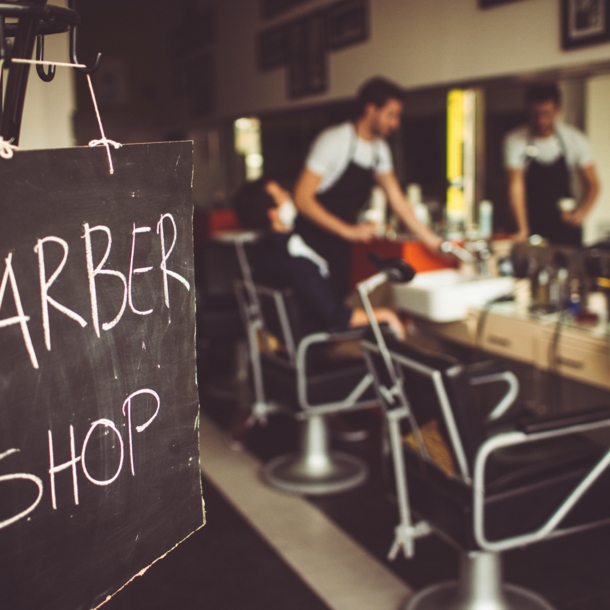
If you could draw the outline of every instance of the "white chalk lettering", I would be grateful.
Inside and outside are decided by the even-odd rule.
[[[48,430],[49,454],[49,469],[52,506],[56,511],[57,507],[55,485],[55,474],[69,468],[72,469],[73,492],[75,505],[79,505],[78,482],[76,464],[81,460],[81,456],[76,456],[74,436],[74,428],[70,424],[70,449],[71,459],[63,464],[56,466],[53,447],[53,438],[51,430]]]
[[[31,505],[16,515],[0,522],[0,529],[7,527],[23,518],[33,511],[41,501],[43,493],[43,484],[42,480],[34,475],[23,473],[17,473],[0,476],[0,483],[4,481],[19,480],[25,480],[33,482],[38,487],[38,493],[37,497]],[[0,460],[10,455],[19,451],[18,449],[12,449],[0,454]]]
[[[157,404],[154,414],[143,424],[136,426],[136,431],[139,433],[145,430],[149,426],[159,413],[160,407],[160,397],[155,391],[148,389],[141,389],[131,394],[124,402],[122,408],[123,415],[126,415],[128,420],[128,430],[130,461],[132,475],[135,476],[134,458],[133,451],[132,409],[133,407],[132,400],[139,395],[148,394],[155,397]]]
[[[82,469],[87,479],[92,483],[99,486],[104,486],[109,485],[117,479],[121,471],[124,459],[124,444],[120,433],[115,424],[111,420],[105,419],[101,419],[92,423],[83,443],[81,454],[82,456]],[[86,467],[86,451],[89,440],[94,430],[99,426],[104,426],[110,428],[116,435],[119,440],[120,448],[120,459],[118,467],[115,473],[110,479],[102,480],[98,480],[91,476]]]
[[[153,269],[152,266],[133,269],[136,238],[136,234],[150,232],[152,228],[148,227],[136,227],[134,222],[132,233],[132,244],[129,276],[128,283],[128,299],[131,310],[138,315],[147,315],[153,312],[152,308],[145,311],[137,310],[133,304],[132,289],[132,281],[133,275],[146,273]]]
[[[111,322],[106,322],[101,325],[104,330],[109,330],[115,326],[120,320],[125,310],[127,302],[127,281],[125,275],[119,271],[108,269],[102,269],[108,258],[112,243],[112,238],[110,229],[106,226],[100,225],[90,228],[88,223],[84,223],[84,228],[85,232],[83,236],[85,240],[86,255],[89,284],[92,318],[95,331],[100,338],[99,319],[95,276],[100,275],[109,275],[117,277],[123,282],[124,289],[122,305],[118,314]],[[101,231],[106,233],[107,237],[107,247],[104,255],[98,265],[94,267],[91,240],[90,234],[95,231]]]
[[[160,240],[162,253],[162,258],[160,268],[163,274],[164,295],[166,307],[170,308],[168,284],[168,275],[179,281],[190,291],[190,283],[184,277],[173,271],[167,269],[167,261],[175,246],[177,239],[177,231],[176,224],[172,215],[168,213],[162,215],[157,225],[157,232],[160,236]],[[169,219],[173,227],[173,240],[169,250],[166,251],[164,224],[164,219]]]
[[[64,268],[68,256],[69,248],[67,242],[59,237],[49,236],[39,240],[33,250],[38,254],[39,266],[39,273],[41,293],[42,313],[43,324],[45,343],[47,350],[51,351],[51,339],[49,317],[49,304],[65,315],[74,320],[84,328],[88,323],[78,314],[61,304],[47,294],[49,289]],[[51,276],[47,279],[46,274],[43,243],[52,242],[62,245],[63,251],[63,259]]]
[[[8,281],[10,282],[13,298],[17,312],[17,316],[15,316],[0,320],[0,328],[7,327],[15,324],[19,324],[26,349],[29,355],[33,368],[38,369],[39,367],[37,359],[27,324],[31,317],[25,315],[22,305],[20,296],[12,264],[12,253],[9,253],[5,261],[5,269],[0,287],[0,309],[1,309]]]

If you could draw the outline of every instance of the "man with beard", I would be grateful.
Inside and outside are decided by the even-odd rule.
[[[402,91],[398,86],[382,78],[372,78],[360,88],[358,96],[358,118],[353,122],[347,122],[326,129],[315,139],[295,189],[295,201],[299,214],[294,228],[307,244],[328,262],[331,280],[336,294],[342,298],[348,293],[352,258],[352,242],[370,242],[376,233],[371,223],[357,223],[358,214],[370,197],[372,188],[376,184],[382,187],[393,210],[411,231],[431,250],[438,250],[443,240],[417,219],[410,204],[404,195],[394,172],[390,148],[385,139],[399,127],[403,110]]]

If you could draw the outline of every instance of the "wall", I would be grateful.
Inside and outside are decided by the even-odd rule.
[[[352,96],[360,83],[371,75],[382,74],[409,88],[421,87],[518,73],[542,71],[610,60],[610,43],[568,52],[560,50],[560,33],[559,0],[524,0],[487,10],[477,9],[477,0],[370,0],[371,36],[368,42],[329,54],[329,89],[327,93],[294,101],[287,100],[284,68],[261,74],[256,67],[255,39],[259,31],[328,4],[330,0],[313,0],[281,17],[266,21],[260,17],[259,3],[251,0],[214,0],[218,13],[218,41],[215,46],[218,89],[217,116],[228,116],[321,102]]]
[[[584,243],[592,243],[602,238],[610,236],[610,107],[610,76],[601,76],[589,79],[587,83],[586,129],[589,137],[598,172],[600,174],[601,190],[599,198],[586,221],[584,229]]]
[[[74,143],[72,124],[72,116],[75,110],[74,73],[72,69],[59,67],[56,71],[56,75],[52,83],[45,83],[38,78],[34,67],[30,71],[23,115],[20,143],[20,149],[37,149],[71,147]],[[59,34],[45,37],[45,59],[65,62],[69,61],[68,34]],[[67,6],[67,0],[51,0],[50,4]]]

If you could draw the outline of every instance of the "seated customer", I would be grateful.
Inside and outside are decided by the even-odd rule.
[[[259,274],[267,282],[279,287],[292,287],[312,319],[313,331],[342,331],[350,328],[368,325],[368,321],[363,308],[351,308],[342,301],[332,288],[327,262],[305,243],[301,236],[292,231],[297,212],[289,192],[285,190],[274,180],[264,177],[254,182],[248,183],[238,192],[234,200],[234,208],[240,222],[244,228],[264,231],[263,256],[265,269]],[[404,339],[404,328],[396,314],[388,308],[374,308],[375,317],[381,323],[386,323],[399,338]]]

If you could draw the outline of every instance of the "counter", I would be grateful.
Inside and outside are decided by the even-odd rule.
[[[449,340],[467,346],[481,349],[486,352],[528,364],[540,370],[553,372],[574,380],[610,390],[610,351],[604,303],[596,300],[603,295],[594,295],[592,308],[600,313],[600,320],[595,326],[578,326],[564,316],[561,320],[559,314],[534,315],[528,311],[528,288],[526,280],[519,280],[517,287],[515,302],[497,303],[487,310],[469,309],[466,318],[456,322],[438,323],[414,317],[414,322],[417,328],[441,339]]]

